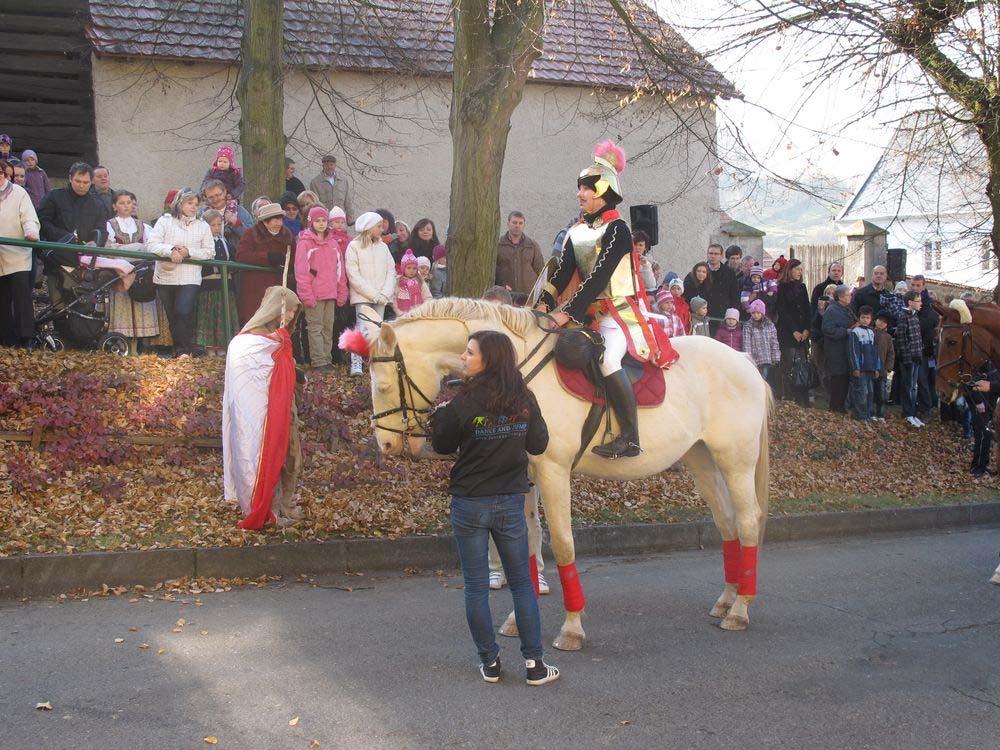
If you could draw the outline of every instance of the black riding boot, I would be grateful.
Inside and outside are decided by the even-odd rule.
[[[634,457],[642,453],[639,444],[637,410],[637,405],[631,381],[624,369],[604,378],[605,388],[608,401],[618,419],[621,434],[610,443],[593,447],[592,452],[605,458]]]

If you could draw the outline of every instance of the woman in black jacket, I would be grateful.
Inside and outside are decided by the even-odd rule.
[[[559,679],[559,670],[543,661],[539,606],[529,558],[523,496],[529,490],[527,453],[540,456],[548,445],[547,428],[534,397],[527,388],[516,364],[516,355],[510,339],[496,331],[479,331],[470,336],[462,360],[466,381],[459,395],[437,408],[432,419],[432,445],[437,454],[459,453],[450,475],[451,519],[463,572],[467,621],[481,660],[480,671],[485,682],[494,683],[500,680],[501,666],[489,602],[488,540],[491,534],[498,550],[513,597],[515,614],[529,685],[541,685]]]
[[[792,259],[786,266],[780,277],[774,303],[775,321],[781,353],[779,397],[786,399],[792,397],[803,407],[809,407],[809,385],[795,384],[790,381],[794,362],[796,371],[802,366],[808,371],[808,357],[807,348],[811,329],[810,302],[807,290],[802,280],[803,270],[800,259]]]

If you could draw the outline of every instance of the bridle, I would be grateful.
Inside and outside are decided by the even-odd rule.
[[[387,356],[373,356],[369,359],[372,364],[381,363],[392,363],[395,368],[400,405],[371,415],[371,421],[374,428],[409,438],[428,438],[432,435],[425,417],[434,411],[434,401],[425,394],[408,374],[404,357],[397,343],[391,355]],[[549,362],[553,356],[551,351],[525,376],[525,382],[530,382]],[[547,336],[543,336],[538,343],[518,365],[518,369],[523,368],[538,352],[547,340]],[[539,329],[548,334],[557,335],[563,331],[557,327],[553,329],[544,328],[541,324],[543,317],[554,323],[547,313],[535,313]],[[379,424],[379,420],[401,413],[401,429]],[[423,399],[425,406],[417,407],[415,399],[415,395]]]
[[[959,365],[959,380],[955,382],[946,377],[942,377],[945,383],[953,388],[959,388],[968,387],[973,379],[973,373],[976,368],[982,365],[982,362],[975,364],[965,355],[974,351],[983,357],[984,361],[990,361],[991,353],[983,349],[976,341],[972,333],[972,323],[942,323],[939,328],[939,349],[940,351],[945,329],[962,329],[962,340],[958,356],[946,362],[937,364],[937,372],[939,376],[942,370],[955,364]],[[963,372],[963,366],[968,368],[968,372]]]

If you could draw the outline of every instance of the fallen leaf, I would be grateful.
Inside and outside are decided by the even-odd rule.
[[[40,702],[35,705],[36,710],[44,710],[49,711],[54,710],[50,702],[46,701],[47,702]]]
[[[297,716],[288,721],[289,726],[297,726],[299,722],[299,717]]]
[[[118,637],[120,638],[115,638],[114,641],[117,645],[118,644],[124,643],[124,638],[122,638]]]
[[[318,748],[320,748],[320,744],[317,739],[313,739],[310,744],[310,748],[314,750]]]
[[[137,632],[138,628],[136,627],[130,627],[128,628],[129,632]]]
[[[214,745],[218,744],[218,740],[216,736],[208,736],[203,739],[205,743],[210,745]]]
[[[143,650],[148,649],[150,648],[150,644],[146,643],[141,643],[138,648]]]
[[[157,654],[161,655],[167,652],[167,649],[162,647],[157,649]]]

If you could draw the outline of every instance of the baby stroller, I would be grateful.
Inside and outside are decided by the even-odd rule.
[[[116,270],[96,267],[97,256],[93,255],[88,266],[82,268],[76,263],[65,263],[70,259],[63,254],[56,256],[56,251],[46,251],[45,262],[47,275],[53,280],[57,299],[38,309],[35,315],[36,336],[34,346],[51,351],[63,351],[68,345],[80,348],[93,348],[121,356],[129,356],[129,341],[119,333],[108,333],[110,288],[120,280]]]

